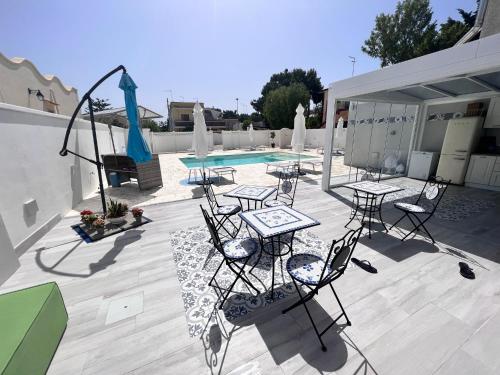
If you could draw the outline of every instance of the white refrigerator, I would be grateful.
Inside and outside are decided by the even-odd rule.
[[[464,117],[466,118],[452,119],[448,123],[443,145],[436,175],[446,180],[451,180],[451,183],[460,185],[464,183],[465,176],[469,162],[470,156],[479,139],[483,122],[483,117]]]

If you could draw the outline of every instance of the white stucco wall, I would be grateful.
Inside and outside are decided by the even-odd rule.
[[[6,103],[34,109],[43,110],[43,101],[38,100],[35,94],[28,95],[28,88],[35,90],[40,90],[46,99],[51,99],[50,92],[52,91],[55,97],[55,101],[59,104],[57,107],[60,114],[71,116],[79,101],[77,90],[71,87],[66,87],[57,77],[48,75],[42,75],[32,63],[25,59],[15,58],[11,59],[7,58],[0,53],[0,103]]]
[[[48,228],[84,198],[98,189],[97,173],[94,165],[69,154],[65,158],[59,155],[68,123],[69,117],[0,103],[0,175],[2,183],[0,185],[0,210],[5,226],[6,231],[17,252],[21,252],[31,245],[34,240],[45,233]],[[89,121],[77,120],[71,133],[68,149],[88,157],[94,159],[93,143]],[[96,123],[100,154],[112,152],[111,139],[107,125]],[[125,146],[125,129],[113,127],[113,134],[117,152]],[[29,205],[24,204],[33,200]]]

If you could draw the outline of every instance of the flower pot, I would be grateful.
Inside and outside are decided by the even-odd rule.
[[[275,148],[275,143],[271,143],[271,147],[274,148]]]
[[[124,223],[126,221],[125,216],[121,216],[123,217],[111,218],[108,217],[107,219],[111,224],[116,225],[120,225]]]
[[[142,221],[142,215],[140,216],[136,216],[134,217],[136,222],[137,223],[141,223]]]
[[[96,227],[97,234],[102,235],[103,235],[105,230],[104,227],[98,227],[97,229]]]

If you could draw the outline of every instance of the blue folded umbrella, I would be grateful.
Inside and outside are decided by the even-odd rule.
[[[129,125],[128,137],[127,154],[130,157],[137,163],[143,163],[153,159],[148,145],[143,137],[139,127],[139,120],[138,116],[136,95],[135,91],[137,87],[133,80],[127,73],[123,73],[118,87],[124,91],[126,109]]]

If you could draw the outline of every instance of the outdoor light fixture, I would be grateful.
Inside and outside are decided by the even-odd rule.
[[[29,95],[34,94],[36,94],[36,96],[39,101],[43,101],[44,100],[44,96],[40,90],[32,89],[28,88],[28,93]]]

